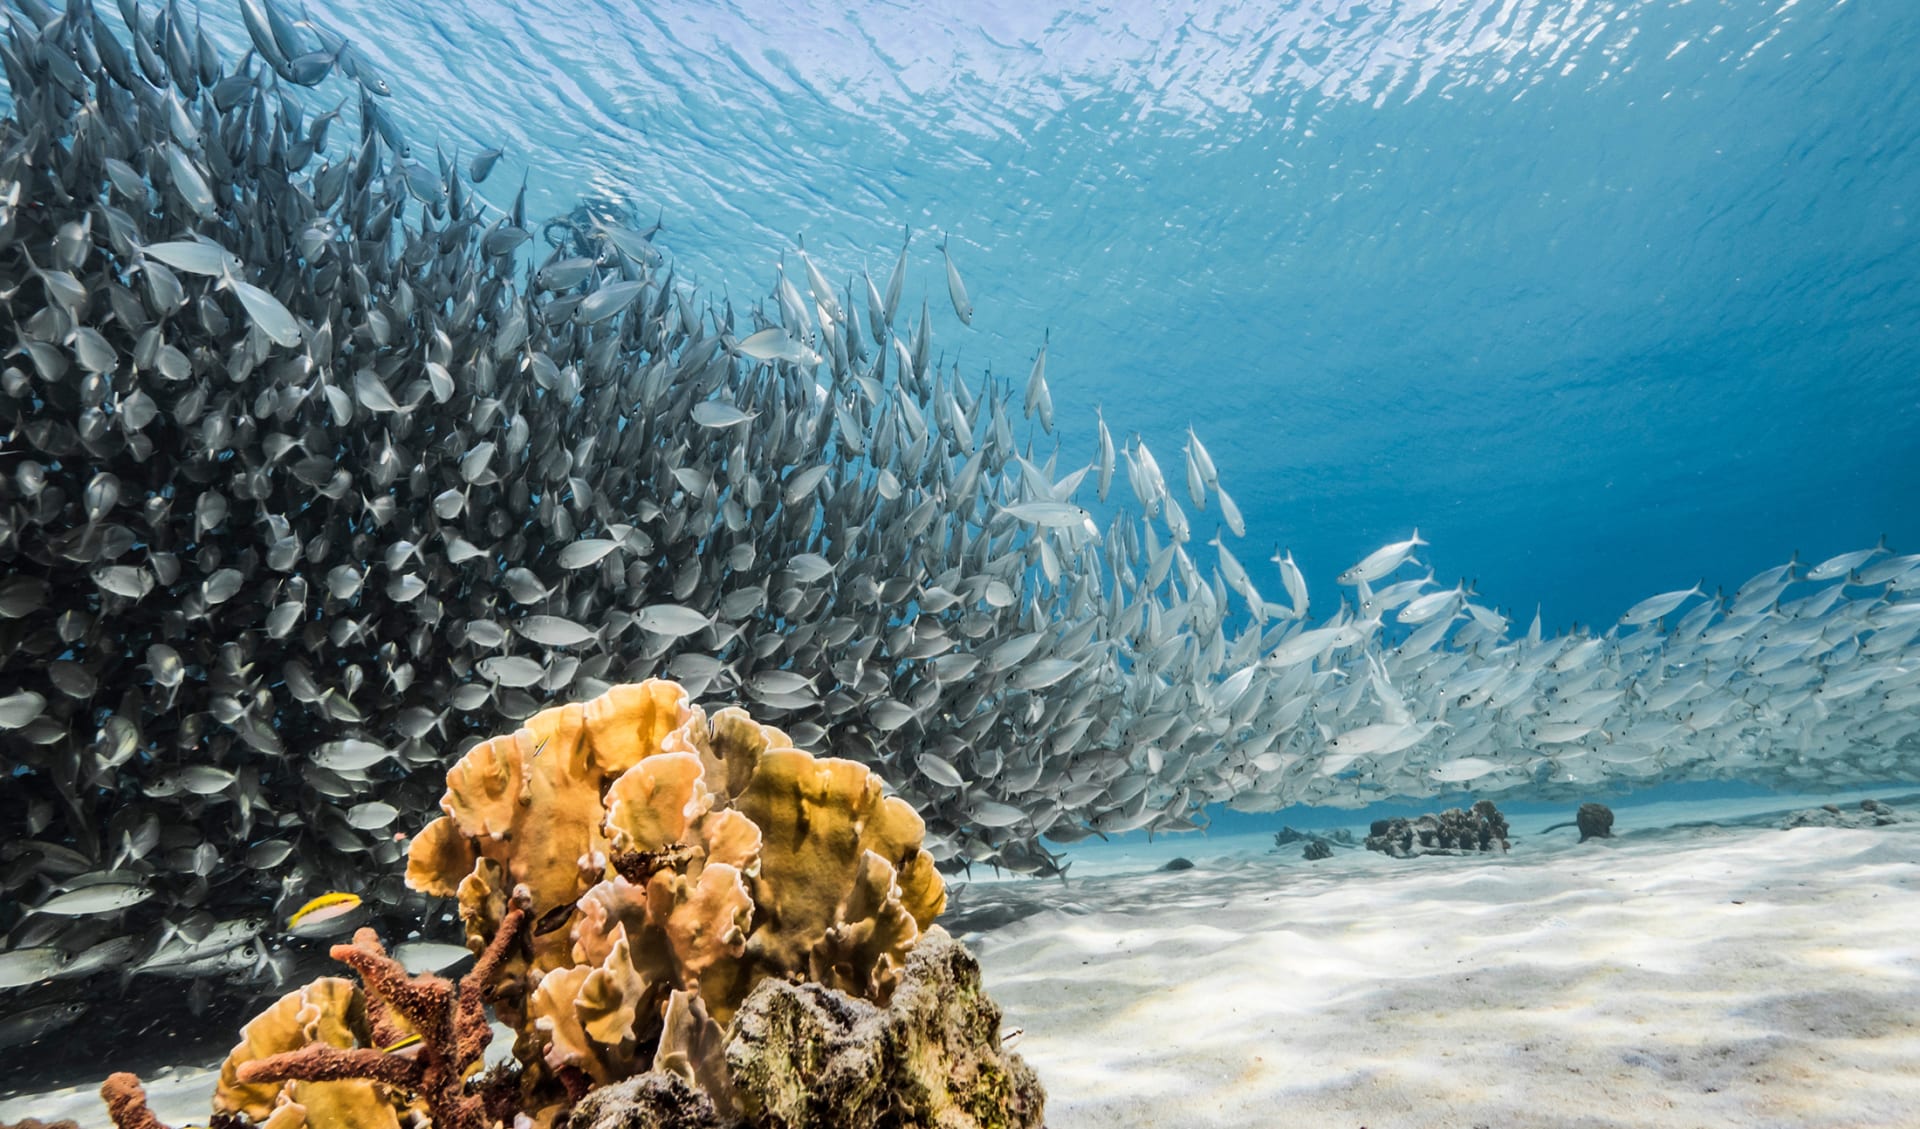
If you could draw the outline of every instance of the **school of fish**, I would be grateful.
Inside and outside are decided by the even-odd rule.
[[[1911,777],[1920,722],[1920,559],[1876,546],[1806,567],[1790,560],[1723,594],[1700,586],[1649,597],[1603,633],[1520,631],[1467,587],[1421,574],[1419,533],[1366,555],[1317,596],[1290,553],[1244,564],[1229,544],[1248,529],[1197,434],[1166,467],[1139,439],[1116,440],[1103,417],[1086,462],[1058,451],[1043,342],[1024,380],[968,379],[932,349],[944,308],[901,309],[914,235],[905,234],[886,279],[839,275],[795,244],[766,299],[740,310],[677,281],[658,230],[605,205],[530,225],[521,191],[499,207],[480,190],[503,155],[426,153],[395,125],[386,82],[337,30],[266,0],[240,0],[250,50],[229,58],[180,6],[18,0],[0,49],[12,105],[0,143],[0,519],[0,990],[32,991],[33,1031],[77,1019],[87,976],[273,980],[288,916],[319,924],[367,903],[418,916],[423,904],[400,883],[405,840],[431,814],[454,756],[553,701],[588,698],[615,682],[669,676],[710,704],[739,700],[810,748],[870,763],[928,819],[928,847],[945,866],[1057,873],[1052,845],[1130,829],[1194,830],[1214,802],[1250,810],[1458,792],[1583,797],[1619,783],[1722,777],[1824,787]],[[947,240],[940,243],[949,306],[963,327],[975,312]]]

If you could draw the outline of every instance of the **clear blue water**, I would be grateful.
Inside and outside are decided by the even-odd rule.
[[[1339,569],[1417,526],[1441,579],[1465,577],[1522,623],[1539,607],[1548,630],[1610,622],[1642,596],[1703,581],[1728,588],[1797,552],[1809,561],[1874,543],[1920,546],[1919,242],[1910,221],[1920,180],[1919,27],[1893,6],[1838,2],[1317,2],[1287,4],[973,5],[693,3],[334,4],[395,83],[394,109],[414,136],[467,152],[498,144],[509,153],[482,193],[504,205],[525,173],[535,214],[560,213],[586,195],[664,219],[661,241],[686,279],[755,299],[798,236],[836,281],[864,265],[882,282],[905,223],[916,231],[907,306],[928,302],[940,346],[1019,382],[1044,332],[1064,457],[1090,457],[1096,407],[1120,436],[1138,432],[1173,469],[1189,423],[1207,442],[1249,524],[1243,561],[1289,546],[1324,600]],[[1403,814],[1379,805],[1359,812],[1212,813],[1221,832]],[[977,311],[970,329],[951,316],[935,244],[948,232]],[[1741,796],[1742,785],[1706,784],[1661,793]],[[1193,515],[1203,539],[1219,518]]]
[[[1795,552],[1814,560],[1888,537],[1896,549],[1920,546],[1920,337],[1915,330],[1920,250],[1908,217],[1920,179],[1920,96],[1911,65],[1920,31],[1901,5],[1833,2],[1484,2],[1239,4],[983,5],[616,3],[445,4],[340,1],[325,8],[390,75],[393,112],[420,142],[509,151],[482,193],[504,205],[526,172],[533,215],[563,212],[584,194],[623,200],[666,223],[660,239],[686,278],[746,300],[760,296],[797,235],[837,281],[864,263],[883,276],[906,223],[917,229],[907,305],[930,302],[940,346],[1018,380],[1050,328],[1050,377],[1066,455],[1090,455],[1096,405],[1120,434],[1140,432],[1171,467],[1190,421],[1201,431],[1249,522],[1249,548],[1290,546],[1323,597],[1340,568],[1418,525],[1442,579],[1475,577],[1484,599],[1555,627],[1610,621],[1641,596],[1694,583],[1732,586]],[[935,248],[947,231],[978,311],[971,330],[952,319]],[[230,4],[203,13],[238,52],[245,37]]]

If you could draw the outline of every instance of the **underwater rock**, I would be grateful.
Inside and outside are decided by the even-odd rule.
[[[914,950],[892,1001],[884,1009],[821,985],[768,980],[758,986],[740,1010],[724,1052],[741,1108],[736,1115],[720,1111],[704,1090],[677,1074],[656,1070],[591,1090],[569,1113],[563,1129],[787,1129],[1023,1129],[1041,1124],[1045,1091],[1020,1057],[1002,1047],[999,1010],[981,991],[978,964],[965,948],[936,926]]]
[[[1610,838],[1614,817],[1611,809],[1602,804],[1590,802],[1580,805],[1574,820],[1558,822],[1541,829],[1538,835],[1569,827],[1578,827],[1580,834],[1579,842],[1583,843],[1592,838]]]
[[[1326,840],[1315,838],[1306,842],[1302,852],[1303,858],[1309,861],[1316,861],[1331,857],[1333,852],[1331,845]]]
[[[1508,824],[1491,801],[1482,799],[1469,809],[1448,809],[1437,814],[1422,815],[1414,819],[1398,818],[1373,821],[1365,847],[1399,858],[1413,858],[1421,855],[1482,853],[1508,850]]]
[[[1159,869],[1168,872],[1179,872],[1194,869],[1193,861],[1184,857],[1175,857],[1167,862]]]
[[[78,1123],[68,1119],[63,1119],[50,1122],[42,1121],[36,1118],[28,1117],[16,1122],[0,1122],[0,1129],[80,1129]]]
[[[978,960],[937,926],[914,948],[892,1000],[884,1009],[817,985],[764,980],[741,1009],[725,1053],[748,1124],[758,1127],[808,1126],[828,1129],[1030,1129],[1042,1123],[1045,1095],[1037,1077],[1020,1057],[1002,1046],[1001,1012],[982,990]]]
[[[723,1117],[706,1094],[675,1073],[652,1071],[592,1090],[569,1111],[559,1129],[727,1129],[740,1123],[736,1119]]]
[[[1323,842],[1331,846],[1352,847],[1356,845],[1352,831],[1341,827],[1325,833],[1303,831],[1284,825],[1275,835],[1275,846],[1285,846],[1298,842]]]
[[[1867,798],[1855,809],[1843,809],[1839,805],[1829,804],[1792,813],[1782,826],[1787,829],[1807,827],[1867,828],[1902,822],[1904,818],[1900,812],[1883,802]]]

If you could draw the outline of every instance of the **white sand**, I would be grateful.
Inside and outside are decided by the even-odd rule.
[[[1204,861],[1193,871],[1084,882],[1072,899],[1081,907],[1126,903],[1086,915],[1049,910],[979,939],[989,991],[1024,1034],[1017,1045],[1048,1086],[1050,1129],[1357,1127],[1384,1129],[1761,1126],[1920,1127],[1920,823],[1868,830],[1687,829],[1585,844],[1518,839],[1509,859],[1439,858],[1398,861],[1367,852],[1342,852],[1309,868],[1292,853],[1254,861]]]
[[[167,1126],[207,1125],[211,1110],[211,1099],[218,1077],[218,1063],[211,1066],[178,1067],[152,1077],[142,1076],[150,1107]],[[11,1122],[32,1116],[47,1121],[71,1119],[87,1129],[111,1129],[112,1125],[96,1084],[93,1088],[77,1087],[0,1101],[0,1122]],[[109,1066],[99,1075],[102,1081],[114,1068]]]
[[[1920,1127],[1920,822],[1870,830],[1679,828],[1575,846],[1572,831],[1516,838],[1511,857],[1394,860],[1356,849],[1310,865],[1264,836],[1189,838],[1138,850],[1076,852],[1098,876],[1072,882],[979,883],[976,895],[1055,907],[968,939],[982,955],[989,990],[1023,1034],[1017,1044],[1048,1086],[1050,1129],[1315,1129],[1780,1126]],[[157,1111],[172,1125],[204,1124],[212,1075],[187,1068],[147,1083]],[[31,1115],[105,1126],[104,1110],[91,1088],[0,1101],[0,1122]],[[1686,806],[1658,813],[1674,823],[1730,811]],[[1176,853],[1197,860],[1196,869],[1165,874],[1151,870]],[[1544,819],[1515,821],[1517,832],[1545,826]],[[1632,827],[1655,822],[1638,810]]]

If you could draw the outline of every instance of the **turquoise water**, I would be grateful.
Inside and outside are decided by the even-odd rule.
[[[420,144],[508,150],[482,194],[503,205],[526,173],[533,215],[561,212],[585,194],[629,202],[689,280],[742,297],[757,295],[797,236],[836,280],[864,263],[881,276],[907,223],[918,233],[905,306],[932,305],[942,348],[1018,381],[1045,333],[1065,455],[1091,456],[1093,408],[1167,457],[1195,424],[1249,521],[1249,546],[1286,545],[1319,586],[1364,553],[1418,526],[1441,578],[1475,577],[1484,600],[1555,627],[1610,622],[1640,597],[1695,582],[1731,587],[1798,551],[1807,561],[1872,544],[1920,545],[1916,306],[1920,251],[1909,217],[1920,178],[1920,94],[1911,65],[1920,31],[1897,5],[1660,1],[1629,3],[1348,3],[1058,6],[1009,3],[929,10],[883,4],[329,4],[395,86],[392,112]],[[978,313],[970,330],[950,319],[935,245],[948,231]],[[203,18],[244,42],[230,5],[210,5]],[[1192,515],[1204,541],[1217,517]]]

